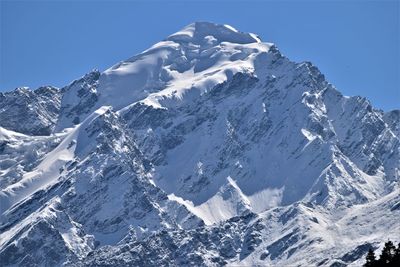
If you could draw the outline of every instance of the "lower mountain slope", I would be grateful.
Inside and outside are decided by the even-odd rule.
[[[322,208],[309,203],[297,203],[287,207],[275,208],[259,214],[251,213],[236,217],[212,226],[205,226],[191,230],[161,231],[143,240],[131,242],[112,247],[106,246],[89,254],[84,261],[75,263],[76,266],[122,266],[126,265],[143,266],[171,265],[176,266],[256,266],[359,266],[363,264],[363,257],[370,247],[376,249],[382,244],[380,237],[386,235],[397,236],[400,229],[398,222],[400,198],[399,189],[382,199],[371,203],[356,205],[349,209],[344,209],[336,214],[331,214]]]
[[[14,264],[21,265],[29,264],[47,265],[61,264],[74,258],[80,259],[97,246],[114,245],[123,240],[140,239],[157,230],[164,229],[179,229],[192,228],[203,224],[201,220],[189,213],[185,207],[174,201],[169,200],[165,194],[151,182],[148,172],[149,164],[130,138],[124,134],[124,129],[113,112],[104,107],[88,118],[66,135],[61,143],[32,171],[25,174],[22,180],[3,189],[0,194],[2,212],[0,230],[1,243],[0,255],[1,261],[8,265]],[[51,247],[56,253],[50,258],[45,257]]]

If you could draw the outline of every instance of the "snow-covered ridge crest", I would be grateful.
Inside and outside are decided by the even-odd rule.
[[[214,41],[223,42],[228,42],[240,44],[245,44],[257,42],[261,42],[260,38],[254,34],[250,33],[246,33],[240,32],[231,26],[229,25],[221,25],[208,22],[195,22],[185,27],[181,30],[169,36],[166,40],[170,40],[180,42],[191,42],[197,44]]]
[[[238,72],[255,74],[255,63],[263,54],[268,52],[272,44],[268,43],[262,43],[254,34],[242,33],[229,26],[203,22],[198,22],[189,25],[180,31],[170,36],[165,40],[158,43],[142,53],[118,64],[105,71],[101,76],[98,91],[100,95],[99,105],[113,105],[116,111],[134,103],[139,102],[158,108],[166,107],[170,104],[175,104],[183,99],[195,99],[200,95],[212,89],[218,84],[225,82]]]

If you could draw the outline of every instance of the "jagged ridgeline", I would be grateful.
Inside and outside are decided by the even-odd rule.
[[[362,266],[369,250],[377,249],[383,240],[400,241],[400,139],[400,110],[385,112],[373,108],[366,98],[344,96],[309,62],[295,63],[284,57],[275,44],[262,42],[256,34],[239,32],[230,26],[200,22],[191,24],[141,53],[121,62],[102,72],[94,70],[61,89],[49,86],[33,90],[22,88],[0,94],[0,259],[3,266],[218,266],[224,265],[299,266]]]

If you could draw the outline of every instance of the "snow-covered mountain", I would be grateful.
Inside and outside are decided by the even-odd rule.
[[[23,87],[0,95],[0,262],[5,266],[154,266],[158,265],[197,266],[243,265],[282,266],[359,266],[369,248],[376,247],[389,238],[400,242],[400,110],[385,112],[374,109],[365,98],[344,96],[331,85],[314,65],[308,62],[296,63],[283,56],[274,44],[262,42],[257,35],[238,31],[231,26],[199,22],[191,24],[145,51],[102,72],[94,70],[61,89],[48,86],[32,91]]]

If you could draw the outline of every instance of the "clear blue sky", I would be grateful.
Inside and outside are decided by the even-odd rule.
[[[346,95],[361,95],[367,97],[376,107],[386,110],[400,108],[400,1],[344,1],[218,1],[111,1],[14,1],[0,0],[1,16],[0,91],[11,90],[18,86],[27,86],[34,88],[43,85],[63,86],[94,68],[104,70],[114,64],[144,50],[154,43],[194,21],[209,21],[218,23],[229,24],[244,32],[253,32],[259,34],[264,41],[275,42],[283,54],[295,61],[310,61],[317,65],[331,83]]]

